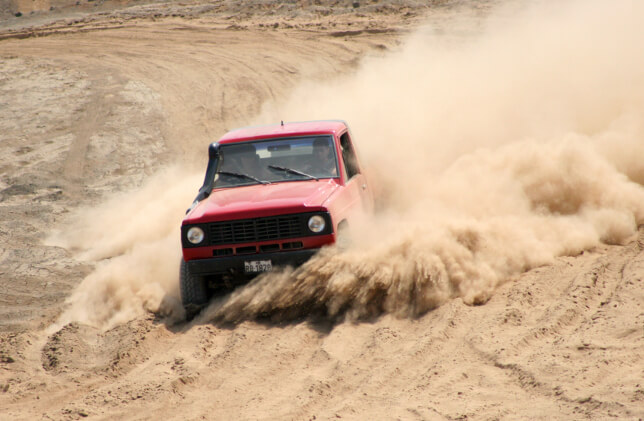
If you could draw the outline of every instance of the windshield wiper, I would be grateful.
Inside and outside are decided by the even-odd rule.
[[[294,174],[299,175],[313,179],[317,181],[318,181],[318,178],[306,173],[293,169],[290,168],[273,165],[268,165],[269,168]]]
[[[239,178],[243,178],[252,180],[262,184],[271,184],[271,183],[267,181],[261,180],[251,175],[243,173],[239,173],[226,171],[219,171],[216,173],[229,176],[233,176]]]

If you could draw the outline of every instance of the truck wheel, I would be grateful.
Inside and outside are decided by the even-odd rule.
[[[180,290],[182,303],[186,313],[186,319],[191,320],[208,303],[210,296],[210,292],[208,286],[204,277],[191,274],[187,265],[182,257],[180,265]]]

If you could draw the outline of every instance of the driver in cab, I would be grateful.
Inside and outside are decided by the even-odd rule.
[[[317,138],[313,141],[312,148],[312,152],[311,161],[307,167],[306,171],[317,177],[333,177],[337,176],[337,172],[336,161],[328,139],[326,138]]]

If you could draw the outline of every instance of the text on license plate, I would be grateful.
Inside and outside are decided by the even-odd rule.
[[[272,264],[271,260],[258,260],[256,261],[244,261],[244,271],[247,273],[255,273],[271,271],[272,269]]]

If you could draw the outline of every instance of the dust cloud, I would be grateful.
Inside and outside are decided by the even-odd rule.
[[[51,244],[64,247],[77,254],[80,259],[96,263],[95,269],[82,282],[68,300],[69,306],[54,326],[49,329],[53,332],[73,320],[106,329],[130,320],[147,312],[159,313],[173,320],[182,319],[183,313],[179,296],[178,267],[181,251],[177,233],[186,209],[194,198],[195,186],[199,184],[201,175],[191,175],[182,167],[174,166],[158,173],[136,191],[118,194],[99,206],[79,211],[73,218],[75,224],[64,231],[56,233],[47,241]]]
[[[387,312],[406,317],[418,315],[457,297],[470,305],[486,303],[498,285],[562,255],[574,255],[603,243],[620,244],[629,239],[644,220],[644,59],[642,51],[644,3],[633,1],[592,1],[536,2],[521,9],[502,8],[483,20],[458,12],[445,28],[432,21],[408,38],[399,51],[364,60],[357,72],[330,83],[305,82],[285,103],[268,103],[253,123],[340,118],[350,123],[360,155],[379,194],[379,214],[351,226],[352,244],[348,249],[327,248],[300,268],[264,275],[229,295],[215,299],[203,317],[209,320],[239,321],[267,314],[283,318],[318,312],[336,318],[364,318]],[[61,240],[66,247],[75,248],[90,260],[102,260],[74,294],[61,323],[77,320],[103,326],[121,322],[149,310],[178,313],[178,222],[200,183],[199,177],[175,173],[164,178],[164,188],[155,190],[154,183],[88,212],[86,218]],[[103,238],[87,244],[82,238]],[[146,206],[146,212],[128,212]]]
[[[237,321],[262,315],[287,318],[318,311],[328,316],[355,319],[375,316],[384,312],[414,317],[456,297],[471,305],[486,303],[498,285],[562,255],[574,255],[603,243],[621,244],[635,234],[638,224],[644,223],[644,127],[644,54],[642,49],[644,5],[633,1],[577,1],[554,5],[537,2],[522,10],[502,8],[483,22],[464,15],[452,22],[458,33],[428,25],[412,36],[401,50],[383,58],[366,59],[359,72],[331,85],[304,84],[285,104],[265,104],[263,121],[341,118],[349,122],[380,193],[381,213],[353,228],[353,246],[348,250],[327,249],[298,270],[266,275],[211,306],[205,317],[216,320]]]

